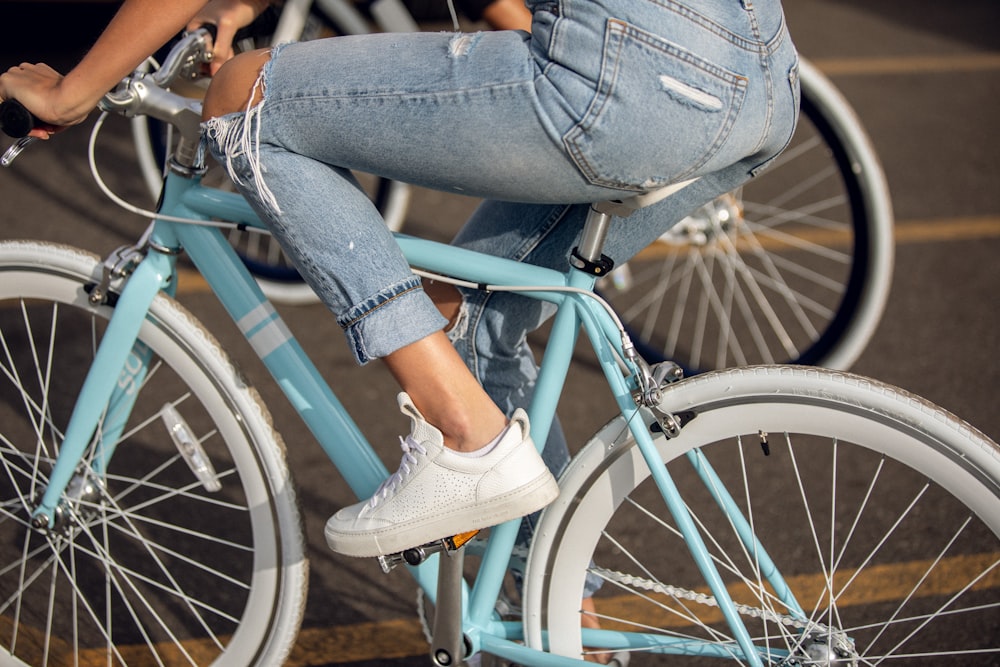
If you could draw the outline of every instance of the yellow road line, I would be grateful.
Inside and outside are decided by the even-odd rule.
[[[197,271],[193,269],[183,268],[178,268],[177,272],[178,276],[177,293],[178,297],[190,294],[200,294],[212,292],[205,278]]]
[[[429,654],[429,647],[418,619],[397,619],[389,621],[364,623],[328,628],[308,628],[301,631],[285,667],[311,667],[318,665],[396,659]]]
[[[905,563],[871,566],[865,569],[851,582],[855,570],[837,571],[832,588],[837,599],[836,604],[839,609],[865,604],[890,603],[907,599],[916,583],[929,571],[930,575],[922,583],[913,598],[940,596],[949,597],[962,590],[966,583],[975,580],[978,575],[992,567],[988,574],[980,579],[969,589],[979,591],[1000,588],[1000,567],[995,567],[1000,553],[988,553],[952,557],[934,567],[933,561],[913,561]],[[596,599],[598,612],[609,617],[627,619],[636,617],[635,605],[642,604],[641,619],[649,627],[670,628],[687,627],[693,624],[677,604],[664,596],[651,597],[665,606],[659,607],[636,600],[636,596],[619,596],[603,599]],[[786,581],[802,605],[809,605],[827,598],[826,582],[820,574],[787,577]],[[688,603],[687,609],[697,608],[699,621],[708,624],[721,623],[724,617],[716,607],[706,611],[700,606]],[[739,584],[728,587],[730,594],[736,602],[759,607],[758,601],[750,596],[745,585]],[[849,580],[851,585],[846,591],[840,591]],[[623,624],[618,629],[628,629]]]
[[[894,233],[895,239],[898,244],[944,241],[961,241],[994,238],[1000,237],[1000,216],[973,216],[960,218],[940,219],[910,220],[899,222],[895,225]]]
[[[894,227],[894,240],[897,245],[936,242],[979,240],[1000,237],[1000,216],[980,216],[974,217],[897,221]],[[769,236],[765,231],[753,235],[753,245],[745,237],[737,237],[735,244],[737,251],[746,252],[758,247],[770,252],[791,251],[812,245],[835,249],[846,250],[852,238],[849,232],[807,227],[794,230],[788,228],[780,231],[789,236]],[[667,243],[655,243],[640,253],[639,258],[646,261],[678,253],[687,253],[690,248],[686,245]]]
[[[428,646],[417,621],[395,620],[384,623],[368,623],[325,629],[306,629],[301,634],[287,667],[303,667],[415,656],[427,653]],[[931,567],[930,561],[914,561],[906,563],[871,567],[862,572],[838,600],[839,609],[857,605],[901,600],[910,594],[913,586]],[[1000,553],[988,553],[949,558],[935,566],[914,597],[950,596],[961,590],[969,582],[1000,559]],[[787,579],[789,584],[806,604],[821,598],[826,585],[822,575],[803,575]],[[636,598],[632,596],[612,596],[598,599],[597,610],[604,616],[632,618]],[[649,627],[677,627],[691,624],[667,612],[657,617],[655,608],[644,604],[642,610],[643,622]],[[977,582],[973,590],[1000,589],[1000,568],[994,567],[990,573]],[[699,608],[703,622],[716,623],[723,620],[717,609]],[[835,590],[853,576],[854,571],[842,571],[836,576]],[[733,589],[730,593],[749,604],[755,603]]]
[[[924,56],[876,57],[838,58],[828,58],[810,59],[810,62],[828,76],[872,76],[925,74],[949,72],[970,72],[1000,70],[1000,53]]]

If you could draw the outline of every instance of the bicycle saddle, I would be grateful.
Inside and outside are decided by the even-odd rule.
[[[593,208],[601,213],[622,217],[627,217],[633,212],[656,203],[678,192],[699,179],[693,178],[668,185],[652,191],[621,199],[609,200],[593,204]]]

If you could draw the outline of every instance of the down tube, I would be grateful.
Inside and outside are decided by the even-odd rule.
[[[624,378],[618,367],[611,345],[604,334],[609,330],[601,324],[606,315],[596,310],[596,304],[579,304],[580,317],[595,349],[609,383],[613,390],[620,409],[650,470],[652,477],[687,544],[695,563],[716,599],[726,621],[749,663],[758,667],[762,666],[761,658],[725,586],[697,528],[646,427],[644,418],[635,419],[639,412],[631,398]]]
[[[271,352],[256,350],[282,390],[307,424],[321,446],[359,499],[370,497],[387,476],[388,472],[347,412],[276,314],[270,315],[273,309],[230,245],[216,229],[181,224],[180,236],[193,260],[235,322],[247,324],[248,314],[265,315],[254,331],[243,331],[250,342],[256,333],[273,332],[285,341]],[[263,225],[249,204],[239,195],[194,185],[185,189],[180,197],[179,212],[220,218],[260,229]],[[437,573],[437,560],[432,559],[410,571],[425,591],[434,592]]]
[[[177,234],[195,264],[241,331],[321,445],[359,499],[370,496],[388,473],[340,402],[320,375],[299,344],[218,229],[180,224]]]

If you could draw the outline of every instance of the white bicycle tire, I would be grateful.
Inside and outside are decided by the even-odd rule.
[[[226,588],[231,577],[233,590],[246,590],[245,600],[237,595],[234,609],[245,611],[228,633],[211,640],[223,643],[225,650],[205,649],[213,666],[279,665],[292,647],[300,623],[305,601],[308,571],[303,535],[294,491],[284,458],[284,447],[257,392],[244,381],[219,344],[185,309],[169,297],[158,295],[139,336],[164,361],[162,373],[144,386],[156,388],[174,372],[217,425],[217,434],[206,433],[205,440],[224,439],[233,464],[221,472],[224,487],[232,487],[233,476],[239,477],[240,486],[234,495],[246,504],[246,512],[234,506],[232,516],[244,516],[251,540],[243,547],[235,540],[223,548],[253,555],[244,565],[246,581],[236,581],[235,575],[215,581],[219,589]],[[21,241],[0,243],[0,300],[13,309],[5,309],[14,321],[43,302],[52,301],[52,316],[79,311],[87,318],[105,319],[113,309],[88,303],[86,288],[100,279],[103,267],[97,256],[65,246]],[[67,528],[74,539],[82,542],[127,514],[130,518],[109,531],[125,534],[134,524],[136,541],[155,521],[138,502],[133,508],[122,504],[119,514],[91,509],[86,529]],[[186,532],[179,526],[162,547],[150,538],[142,537],[147,554],[160,554],[149,561],[170,560],[163,581],[177,581],[178,590],[183,590],[177,571],[198,561],[182,553],[184,540],[178,536],[189,535],[189,542],[212,542],[210,525],[204,533]],[[150,584],[151,575],[139,576],[140,564],[130,562],[105,566],[118,582],[107,590],[134,591],[138,601],[130,614],[144,614],[140,589],[171,596],[165,583]],[[11,385],[15,337],[2,329],[4,343],[3,380]],[[220,502],[194,485],[175,497],[192,498],[209,511]],[[5,513],[8,526],[27,526],[28,507],[15,507]],[[74,654],[83,649],[76,634],[68,632],[50,640],[68,646]],[[180,608],[208,609],[194,598],[202,593],[210,601],[212,593],[195,587]],[[156,485],[157,478],[138,478],[131,482],[133,498]],[[28,664],[9,652],[14,643],[7,635],[0,664]],[[5,615],[11,613],[10,567],[3,569]],[[49,607],[48,623],[66,622],[67,611]],[[108,479],[124,485],[128,470],[115,468]],[[169,640],[161,638],[152,651],[179,651]],[[157,427],[136,427],[146,440],[155,439]],[[4,455],[13,455],[13,444],[24,440],[4,437]],[[191,402],[178,401],[178,409],[197,417]],[[82,570],[89,548],[84,545],[76,549]],[[93,654],[117,651],[116,647],[87,647]],[[16,606],[22,625],[27,620],[27,604]],[[75,602],[81,621],[87,622],[84,602]],[[192,639],[183,650],[204,650],[202,644]],[[9,414],[2,428],[6,434],[14,428]],[[117,510],[124,498],[105,501]],[[111,464],[128,453],[124,444]],[[18,468],[9,461],[4,466],[8,473]],[[202,613],[211,622],[216,611]],[[163,487],[164,500],[174,496]],[[27,528],[24,545],[32,538]],[[56,359],[53,345],[49,361]],[[137,644],[128,649],[142,652]],[[128,624],[115,616],[118,625]],[[162,504],[154,498],[150,506]],[[71,379],[59,376],[60,383]]]

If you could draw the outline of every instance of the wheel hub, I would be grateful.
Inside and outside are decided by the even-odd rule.
[[[743,212],[740,199],[731,192],[717,198],[682,220],[663,235],[660,240],[667,243],[703,247],[713,244],[719,237],[732,235],[741,224],[743,219]]]
[[[801,644],[801,650],[805,656],[805,660],[794,664],[825,667],[840,667],[845,666],[854,667],[858,666],[858,655],[852,641],[841,632],[833,631],[834,632],[813,633],[807,636]]]
[[[68,484],[62,500],[55,509],[51,526],[48,521],[33,521],[34,528],[44,534],[59,534],[65,537],[71,537],[75,530],[86,522],[86,518],[95,514],[104,496],[104,487],[102,481],[90,471],[78,471],[73,477]],[[38,497],[39,501],[42,495],[40,491]]]

